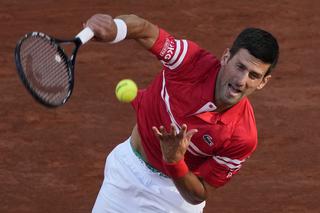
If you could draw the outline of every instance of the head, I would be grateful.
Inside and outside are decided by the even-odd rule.
[[[233,44],[231,49],[227,48],[224,53],[221,59],[221,68],[217,78],[215,92],[215,101],[218,107],[227,108],[239,102],[242,98],[251,94],[255,91],[263,88],[271,78],[271,73],[277,63],[279,54],[279,49],[277,41],[271,34],[263,30],[254,28],[247,28],[238,35]]]

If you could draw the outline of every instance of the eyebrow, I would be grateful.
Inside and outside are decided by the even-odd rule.
[[[249,70],[249,72],[252,72],[255,73],[260,79],[263,75],[258,72],[254,70]],[[247,66],[240,61],[239,60],[237,64],[245,68],[246,69],[248,69]]]

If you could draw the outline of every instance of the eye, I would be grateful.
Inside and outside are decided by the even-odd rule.
[[[255,72],[250,72],[249,75],[250,78],[254,80],[255,79],[260,79],[261,77],[261,75]]]
[[[246,67],[242,64],[238,64],[237,65],[236,64],[237,70],[241,71],[245,70]]]

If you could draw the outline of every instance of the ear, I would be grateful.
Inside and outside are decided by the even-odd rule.
[[[230,58],[230,49],[228,48],[226,49],[225,50],[221,58],[221,64],[222,66],[226,65],[228,61]]]
[[[257,89],[260,90],[264,87],[271,78],[271,75],[268,75],[264,77],[258,86]]]

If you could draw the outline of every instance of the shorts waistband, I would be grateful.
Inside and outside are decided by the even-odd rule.
[[[130,140],[130,144],[131,148],[134,153],[138,158],[141,162],[143,162],[146,167],[151,171],[154,173],[155,173],[162,177],[169,178],[169,177],[160,171],[155,168],[150,164],[147,162],[146,161],[138,150],[134,148],[131,142],[131,137]]]

